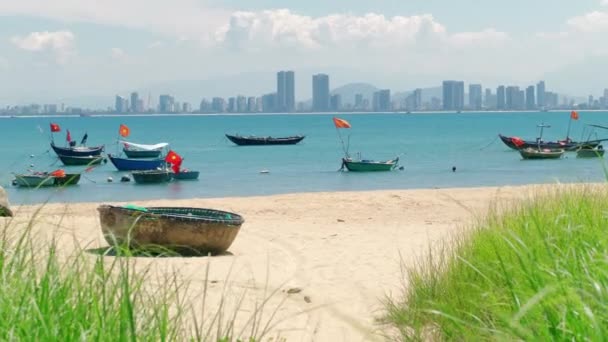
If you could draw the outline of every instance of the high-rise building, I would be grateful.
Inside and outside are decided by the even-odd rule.
[[[137,101],[136,108],[135,108],[137,113],[143,113],[145,110],[144,106],[144,102],[143,99],[138,99]]]
[[[281,71],[277,73],[277,111],[287,112],[291,112],[295,111],[295,75],[293,71]]]
[[[172,96],[168,95],[160,95],[159,98],[159,112],[162,113],[170,113],[174,111],[175,100]]]
[[[341,95],[339,94],[335,94],[330,97],[330,107],[332,111],[340,111],[342,108],[342,102]]]
[[[462,110],[464,106],[464,82],[460,81],[451,81],[443,81],[442,89],[443,93],[443,110]]]
[[[239,113],[243,113],[247,112],[247,100],[245,96],[240,95],[238,96],[237,97],[237,112]]]
[[[225,111],[225,102],[224,98],[218,97],[214,97],[213,99],[212,97],[211,109],[212,111],[217,113],[221,113]]]
[[[536,89],[536,93],[537,107],[541,109],[547,105],[546,95],[545,82],[541,81],[537,84]]]
[[[276,104],[277,94],[275,93],[270,93],[272,94],[267,94],[262,96],[262,111],[266,113],[272,112],[276,108]]]
[[[237,107],[236,98],[234,97],[230,97],[228,100],[228,106],[227,111],[233,113],[237,112]]]
[[[358,110],[364,109],[363,106],[363,94],[356,94],[355,97],[355,109],[360,109]]]
[[[117,95],[116,94],[115,101],[115,109],[116,113],[126,113],[128,110],[128,105],[127,101],[124,97]]]
[[[506,108],[506,104],[505,87],[501,85],[497,87],[496,96],[496,109],[500,110],[504,110]]]
[[[485,108],[490,109],[495,109],[496,107],[496,95],[491,92],[493,91],[489,88],[485,89],[484,104]]]
[[[191,113],[192,111],[192,107],[190,103],[186,102],[185,101],[182,105],[182,112],[185,113]]]
[[[510,110],[514,110],[519,109],[521,108],[518,108],[519,87],[517,86],[507,86],[505,92],[505,109]]]
[[[405,109],[408,111],[420,110],[422,106],[422,89],[418,88],[419,89],[416,89],[409,95],[405,98]]]
[[[481,110],[482,108],[482,85],[480,84],[470,84],[469,87],[469,107],[473,110]]]
[[[390,89],[383,89],[373,93],[373,98],[372,105],[373,111],[378,112],[387,112],[392,110],[391,101],[391,96]]]
[[[247,111],[251,113],[256,112],[256,98],[254,97],[248,97],[247,102]]]
[[[130,102],[131,106],[130,110],[135,113],[139,112],[137,107],[138,105],[139,100],[139,96],[137,92],[132,92],[130,96]]]
[[[312,76],[313,84],[313,106],[312,110],[317,112],[329,111],[330,99],[329,80],[329,76],[325,74],[318,74]]]
[[[535,87],[532,85],[526,88],[526,92],[525,96],[526,102],[526,109],[531,110],[536,108],[535,93]]]

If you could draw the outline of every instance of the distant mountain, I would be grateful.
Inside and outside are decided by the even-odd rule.
[[[350,83],[339,87],[331,91],[331,95],[337,94],[341,95],[341,99],[343,104],[355,104],[355,94],[362,94],[364,99],[368,99],[371,103],[373,97],[373,93],[380,89],[373,85],[366,83]]]
[[[442,86],[437,86],[439,87],[422,88],[422,93],[421,95],[423,103],[430,102],[433,97],[437,98],[442,99]],[[414,90],[402,92],[395,92],[392,96],[392,102],[402,103],[406,97],[410,95]]]

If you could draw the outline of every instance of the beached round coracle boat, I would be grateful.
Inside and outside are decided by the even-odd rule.
[[[239,231],[244,221],[240,215],[228,212],[210,209],[179,207],[137,207],[131,206],[121,207],[106,205],[100,205],[98,209],[100,216],[102,231],[107,242],[111,245],[120,245],[138,248],[159,247],[175,251],[179,253],[204,255],[211,254],[221,254],[229,248]]]

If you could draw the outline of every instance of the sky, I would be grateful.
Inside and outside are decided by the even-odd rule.
[[[295,70],[298,83],[296,98],[303,100],[310,96],[309,81],[312,74],[322,72],[330,74],[332,88],[351,82],[369,82],[379,87],[398,91],[437,86],[445,79],[456,79],[493,88],[500,84],[527,86],[545,78],[549,89],[573,95],[600,95],[608,84],[608,45],[605,38],[608,31],[608,0],[331,0],[284,1],[273,0],[20,0],[0,2],[0,105],[97,97],[109,98],[132,90],[161,89],[171,90],[171,85],[181,81],[212,80],[219,87],[200,87],[201,97],[229,96],[231,81],[234,85],[234,94],[258,95],[272,91],[274,72],[285,69]]]

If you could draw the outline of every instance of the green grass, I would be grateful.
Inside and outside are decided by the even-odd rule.
[[[228,307],[225,303],[230,302],[225,289],[219,307],[203,303],[202,307],[189,302],[193,298],[188,296],[188,283],[183,281],[176,275],[170,274],[160,279],[152,276],[149,268],[135,267],[136,261],[133,251],[113,249],[114,258],[78,249],[69,255],[59,252],[60,245],[54,240],[42,240],[33,228],[39,219],[37,210],[26,227],[15,227],[13,220],[7,220],[5,225],[0,227],[0,318],[0,341],[34,340],[40,341],[258,341],[263,339],[275,325],[273,318],[263,314],[264,307],[275,291],[262,300],[261,309],[254,310],[250,317],[245,317],[246,322],[237,322],[237,313],[241,311],[247,293],[238,296],[238,306]],[[208,288],[209,259],[203,292],[195,295],[206,297]],[[243,331],[234,331],[237,325]],[[230,283],[227,275],[225,284]]]
[[[408,270],[408,282],[402,301],[387,301],[387,322],[397,328],[403,340],[510,340],[514,339],[533,340],[608,340],[608,190],[568,187],[549,191],[499,214],[496,209],[480,224],[446,244],[444,248],[430,252],[428,258]]]

